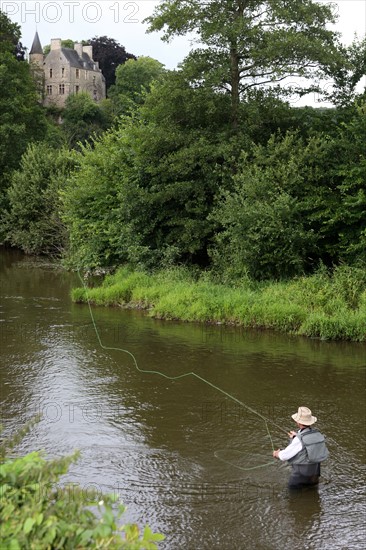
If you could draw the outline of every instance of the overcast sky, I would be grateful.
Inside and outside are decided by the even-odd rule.
[[[97,1],[87,0],[0,0],[0,8],[7,13],[11,20],[21,25],[23,45],[30,49],[32,44],[35,32],[37,29],[43,46],[50,43],[51,38],[57,38],[77,40],[86,40],[95,36],[101,36],[105,35],[114,39],[125,47],[127,51],[137,56],[145,55],[155,58],[164,64],[169,69],[175,68],[179,62],[183,60],[190,48],[189,40],[185,38],[179,38],[168,44],[161,41],[158,33],[146,34],[146,25],[142,23],[143,19],[152,14],[155,6],[160,2],[155,0],[101,0]],[[361,39],[366,33],[366,0],[323,0],[327,3],[332,3],[336,7],[339,18],[336,28],[342,35],[342,43],[349,44],[352,40],[356,32]]]

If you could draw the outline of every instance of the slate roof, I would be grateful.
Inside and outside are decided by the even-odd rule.
[[[93,61],[90,59],[89,55],[83,52],[81,59],[76,50],[62,47],[61,50],[65,57],[72,67],[83,69],[95,70]]]
[[[30,54],[42,54],[43,56],[43,51],[39,37],[38,32],[36,32],[30,52]]]

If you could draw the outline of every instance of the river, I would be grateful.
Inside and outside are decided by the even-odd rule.
[[[85,492],[91,488],[117,494],[128,507],[123,520],[149,526],[167,537],[159,548],[172,550],[317,549],[364,549],[366,545],[365,524],[366,511],[365,492],[365,346],[360,344],[328,342],[272,333],[153,320],[145,312],[108,308],[92,308],[95,322],[103,347],[99,344],[88,306],[73,304],[70,299],[70,288],[80,284],[76,275],[52,267],[45,261],[24,256],[17,252],[2,250],[0,272],[1,414],[6,433],[12,432],[39,411],[44,416],[16,451],[21,453],[44,449],[49,457],[81,450],[81,458],[70,470],[67,479],[79,483]],[[292,494],[287,490],[288,466],[272,459],[272,440],[275,448],[287,445],[286,431],[296,428],[290,417],[300,405],[309,406],[318,418],[318,427],[326,435],[330,456],[323,466],[320,487]],[[133,357],[140,369],[158,371],[170,377],[193,372],[242,402],[245,407],[196,377],[189,376],[173,381],[156,374],[138,372]]]

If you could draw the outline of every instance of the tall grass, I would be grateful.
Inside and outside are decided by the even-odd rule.
[[[269,328],[289,333],[324,339],[336,339],[358,341],[366,341],[366,270],[342,266],[329,273],[323,268],[311,276],[298,278],[291,281],[255,284],[248,280],[244,280],[236,287],[214,283],[207,276],[195,277],[184,268],[176,268],[162,271],[154,274],[132,271],[127,267],[121,268],[113,275],[108,276],[100,287],[91,289],[77,288],[73,290],[72,297],[75,302],[82,302],[87,300],[96,305],[135,307],[148,309],[151,316],[163,319],[178,319],[184,321],[197,321],[209,323],[223,323],[255,328]]]

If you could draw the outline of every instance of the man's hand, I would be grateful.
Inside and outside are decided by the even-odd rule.
[[[273,451],[273,457],[275,458],[279,458],[278,453],[279,455],[280,449],[277,450]]]
[[[292,438],[297,436],[297,433],[294,431],[290,431],[289,433],[288,431],[288,435],[291,439]]]

